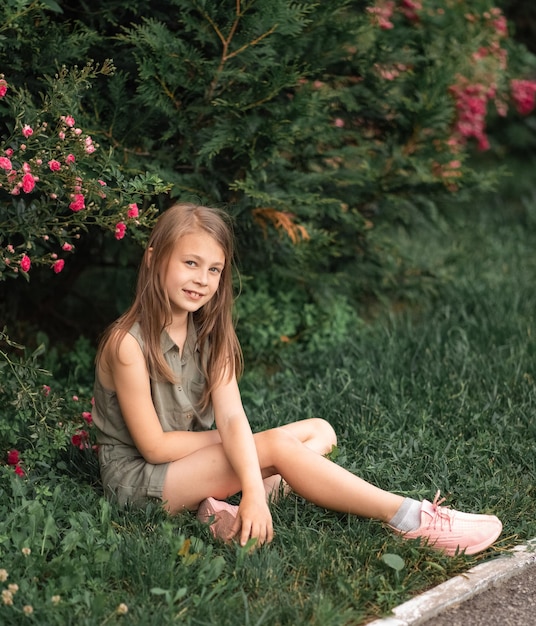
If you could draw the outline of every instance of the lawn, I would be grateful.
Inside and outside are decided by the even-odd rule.
[[[365,624],[408,598],[484,560],[500,557],[515,545],[536,536],[535,363],[536,196],[529,193],[511,204],[500,194],[475,205],[450,208],[448,221],[439,217],[396,232],[398,244],[419,269],[422,296],[377,308],[340,344],[283,358],[278,371],[262,381],[257,371],[246,375],[242,382],[244,399],[254,430],[312,416],[326,417],[337,430],[340,441],[333,460],[380,486],[412,497],[432,499],[438,488],[454,508],[495,513],[504,521],[504,533],[495,546],[477,557],[445,557],[428,548],[399,539],[379,523],[325,511],[292,496],[272,504],[276,535],[272,544],[252,552],[212,541],[208,531],[189,514],[170,519],[152,504],[141,510],[119,510],[101,497],[93,460],[74,455],[44,461],[40,470],[21,479],[4,466],[0,491],[0,576],[3,601],[0,605],[0,622],[6,626],[24,623],[93,625],[116,624],[320,625]]]

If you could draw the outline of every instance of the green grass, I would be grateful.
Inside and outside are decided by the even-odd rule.
[[[251,553],[241,548],[215,543],[191,514],[169,519],[153,504],[142,510],[120,510],[104,501],[92,482],[52,467],[23,480],[4,474],[0,489],[0,565],[10,576],[0,587],[18,583],[12,606],[0,604],[0,622],[6,626],[24,623],[97,625],[114,624],[322,625],[364,624],[418,593],[486,559],[495,558],[536,535],[536,457],[533,450],[536,433],[535,357],[536,199],[528,197],[523,205],[509,206],[499,197],[480,207],[460,207],[450,221],[416,225],[412,233],[397,232],[399,244],[428,277],[426,302],[413,298],[411,306],[398,303],[396,312],[386,309],[367,324],[360,324],[341,346],[286,358],[278,372],[265,382],[255,373],[246,376],[242,384],[246,407],[255,430],[315,415],[327,418],[340,434],[336,461],[382,487],[412,496],[432,498],[439,488],[453,507],[497,514],[504,521],[504,533],[496,546],[480,556],[448,558],[392,535],[379,523],[325,511],[292,496],[273,505],[276,534],[273,544]],[[397,571],[381,558],[386,554],[400,555],[405,567]],[[115,609],[122,602],[129,606],[127,615],[119,615]],[[23,615],[22,606],[32,605],[33,615]],[[50,601],[53,595],[62,596],[57,606]],[[32,550],[26,557],[20,550],[25,546]]]

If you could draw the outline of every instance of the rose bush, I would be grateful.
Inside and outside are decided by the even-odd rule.
[[[107,61],[100,68],[89,64],[81,70],[63,68],[53,79],[48,79],[49,91],[38,105],[24,88],[12,87],[4,74],[0,75],[0,95],[4,128],[0,136],[0,254],[0,280],[21,275],[28,277],[31,268],[40,265],[47,266],[56,274],[62,271],[70,256],[75,253],[79,239],[94,228],[112,232],[118,240],[128,234],[141,241],[146,237],[156,213],[150,198],[169,189],[156,175],[125,177],[108,150],[104,151],[90,134],[77,125],[72,109],[77,92],[88,87],[99,75],[110,75],[114,67]],[[63,96],[67,90],[70,98]]]
[[[0,470],[8,474],[12,472],[21,478],[31,478],[36,475],[46,475],[50,471],[86,474],[90,481],[97,479],[98,473],[96,455],[95,433],[91,418],[92,396],[90,384],[79,382],[72,383],[57,376],[52,380],[50,372],[42,366],[45,355],[45,346],[41,345],[32,352],[11,340],[5,331],[0,331],[0,370],[3,376],[0,386]],[[72,365],[77,359],[92,360],[94,353],[88,354],[88,345],[81,341],[79,349],[73,350],[68,359]]]

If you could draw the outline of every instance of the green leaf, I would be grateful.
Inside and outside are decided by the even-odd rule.
[[[164,589],[156,587],[155,588],[151,588],[150,593],[156,595],[164,595],[169,593],[169,590]]]
[[[61,7],[58,3],[53,0],[42,0],[42,3],[49,9],[54,12],[59,13],[63,13],[63,11]]]
[[[404,560],[398,555],[391,553],[385,553],[380,559],[389,567],[393,569],[398,572],[402,570],[405,566]]]
[[[109,562],[110,558],[110,554],[107,549],[103,548],[98,548],[94,553],[94,563],[99,564],[101,564]]]
[[[178,589],[173,598],[173,602],[177,602],[186,596],[188,589],[187,587],[182,587]]]

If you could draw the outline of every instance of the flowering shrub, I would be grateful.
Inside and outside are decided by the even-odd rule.
[[[469,22],[468,30],[475,33],[475,39],[480,45],[469,58],[464,71],[456,75],[456,83],[452,85],[450,90],[455,100],[457,115],[449,144],[454,151],[460,151],[469,138],[476,139],[479,150],[486,150],[491,147],[486,132],[486,117],[488,113],[488,103],[494,102],[498,115],[507,116],[509,100],[513,101],[517,111],[524,116],[530,114],[534,108],[534,94],[536,90],[536,82],[527,80],[512,79],[509,84],[507,80],[508,52],[504,45],[508,36],[508,28],[506,20],[500,8],[494,7],[480,15],[476,13],[467,13],[464,18]]]
[[[437,115],[428,122],[425,114],[422,118],[423,124],[417,124],[407,150],[413,161],[427,154],[430,171],[436,180],[443,183],[448,192],[456,192],[464,185],[475,183],[471,170],[464,165],[474,144],[481,152],[491,148],[487,127],[494,106],[495,114],[505,117],[512,102],[520,115],[529,115],[534,109],[535,81],[510,76],[517,69],[509,66],[509,56],[514,46],[509,36],[507,21],[501,9],[485,1],[471,3],[437,2],[430,0],[425,4],[411,0],[379,0],[367,9],[371,23],[379,30],[377,40],[385,46],[385,56],[390,57],[394,51],[399,30],[407,38],[409,32],[420,33],[421,44],[404,44],[396,62],[375,62],[375,72],[385,81],[396,82],[398,91],[409,94],[408,87],[412,86],[434,100],[430,101]],[[442,85],[454,106],[451,115],[449,101],[441,97],[440,89]],[[396,119],[400,103],[395,102],[391,114]],[[421,86],[415,83],[412,74],[421,75]],[[435,92],[426,87],[435,83]],[[449,39],[448,33],[456,33],[456,37]],[[417,49],[424,54],[421,58],[416,53]]]
[[[141,241],[146,237],[155,216],[155,207],[145,205],[147,199],[168,189],[157,176],[139,176],[128,180],[121,173],[109,152],[104,153],[89,133],[79,126],[71,109],[66,109],[67,101],[61,90],[70,90],[71,104],[76,93],[99,74],[108,75],[114,70],[109,62],[99,68],[88,64],[83,70],[63,68],[49,83],[49,92],[40,106],[35,106],[26,90],[13,88],[4,74],[0,74],[0,97],[3,106],[0,116],[4,126],[0,142],[0,280],[7,276],[28,275],[33,265],[46,265],[56,274],[62,271],[84,233],[95,227],[113,232],[116,239],[123,239],[128,232]]]
[[[0,422],[0,466],[22,478],[31,478],[36,470],[43,471],[51,469],[87,473],[94,480],[97,476],[97,469],[95,435],[91,417],[92,400],[89,389],[85,388],[75,394],[67,393],[60,381],[56,379],[50,386],[42,381],[50,377],[50,373],[39,365],[44,351],[42,347],[30,354],[21,346],[11,341],[5,332],[0,332],[0,368],[3,373],[3,379],[0,388],[0,415],[5,417]]]

